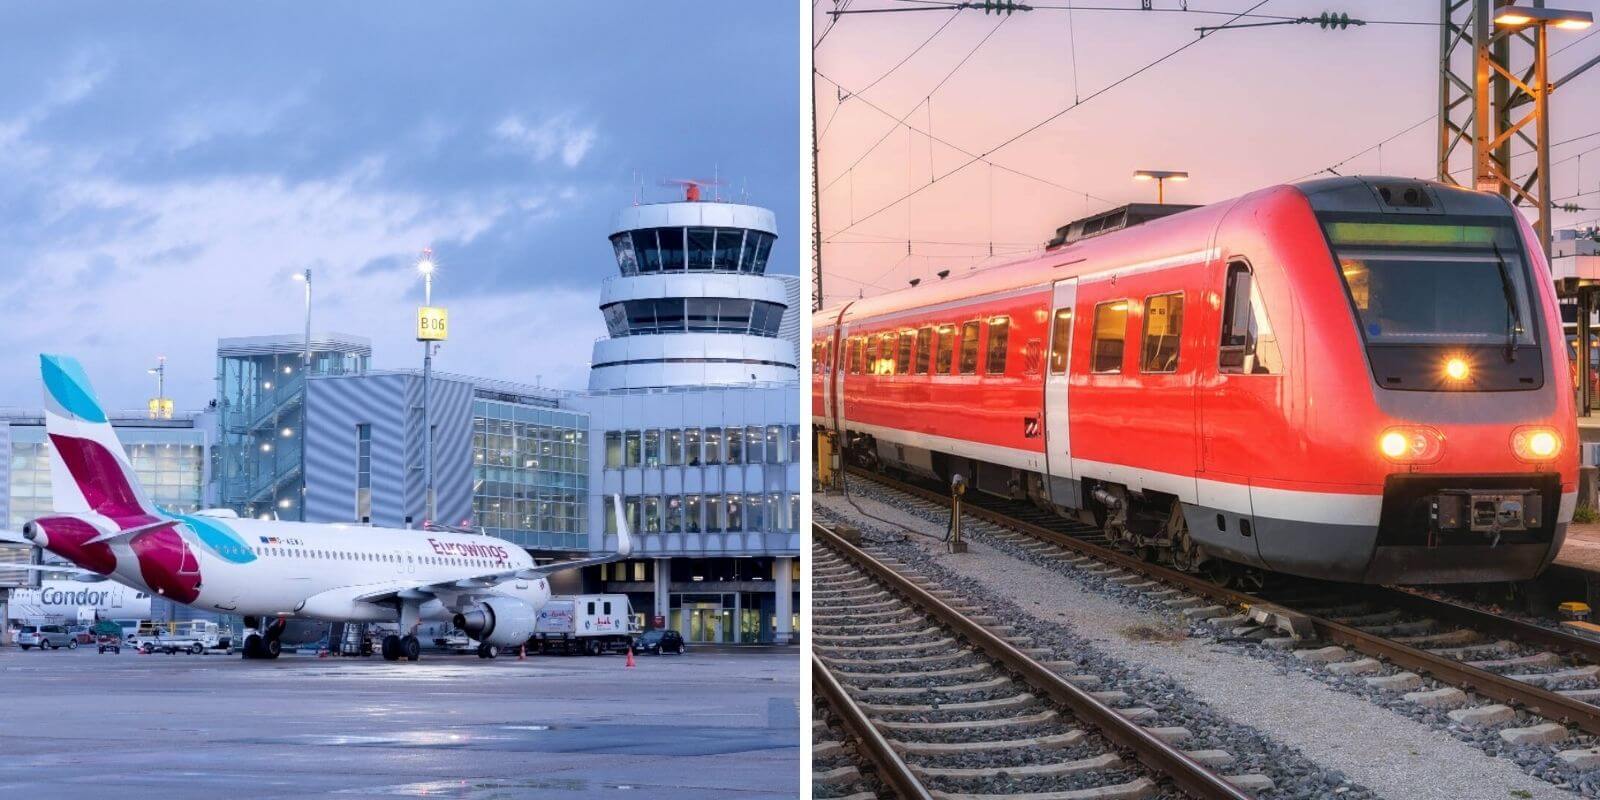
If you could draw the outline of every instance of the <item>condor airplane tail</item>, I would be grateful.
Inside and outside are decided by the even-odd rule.
[[[46,430],[49,441],[53,508],[57,514],[98,513],[118,523],[120,528],[160,519],[159,512],[144,493],[120,443],[79,362],[72,357],[44,354],[40,356],[44,389]]]

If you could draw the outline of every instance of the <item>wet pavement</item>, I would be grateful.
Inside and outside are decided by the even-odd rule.
[[[223,656],[99,655],[91,650],[35,652],[0,647],[0,719],[5,757],[0,759],[0,797],[63,798],[118,796],[173,798],[429,797],[468,800],[525,797],[774,798],[798,795],[798,651],[792,648],[638,658],[636,669],[625,669],[623,656],[481,660],[474,657],[425,654],[418,663],[291,656],[267,663]]]

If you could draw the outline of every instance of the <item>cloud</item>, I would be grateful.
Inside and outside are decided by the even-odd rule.
[[[579,125],[569,113],[552,117],[532,126],[519,115],[506,116],[492,131],[496,137],[530,156],[538,163],[559,155],[561,162],[569,168],[578,166],[595,143],[596,131],[593,125]]]

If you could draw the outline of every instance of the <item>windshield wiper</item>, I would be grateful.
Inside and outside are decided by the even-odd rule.
[[[1516,339],[1522,330],[1520,316],[1517,305],[1517,297],[1508,266],[1496,241],[1491,243],[1496,256],[1498,269],[1504,296],[1508,307],[1505,349],[1505,358],[1507,362],[1515,362],[1515,356]]]

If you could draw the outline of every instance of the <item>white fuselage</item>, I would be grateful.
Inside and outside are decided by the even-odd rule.
[[[151,605],[148,592],[112,582],[87,583],[74,580],[44,579],[39,589],[13,589],[7,605],[7,615],[9,619],[41,624],[74,623],[86,617],[101,619],[147,619],[150,615]]]
[[[198,597],[188,605],[210,611],[261,617],[301,617],[330,621],[393,621],[399,618],[396,602],[368,602],[361,598],[391,591],[405,592],[430,587],[420,600],[419,619],[448,620],[476,597],[499,596],[525,601],[536,611],[550,598],[546,580],[509,578],[488,586],[470,584],[443,588],[431,586],[534,567],[529,553],[503,540],[484,535],[377,528],[359,525],[301,523],[218,517],[214,521],[242,537],[248,552],[215,552],[187,524],[176,527],[195,556],[201,579]],[[159,596],[165,592],[146,583],[130,544],[120,540],[111,544],[118,561],[113,579]]]

